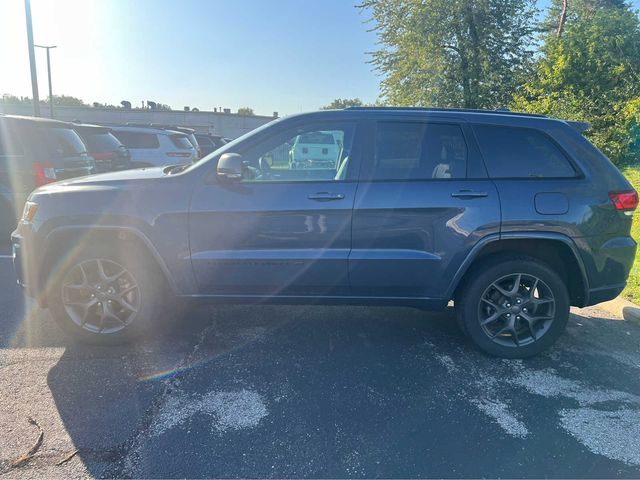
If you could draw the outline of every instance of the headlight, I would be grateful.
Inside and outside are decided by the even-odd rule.
[[[22,220],[22,221],[27,222],[31,222],[35,216],[37,212],[38,208],[38,204],[34,202],[28,201],[25,204],[23,211]]]

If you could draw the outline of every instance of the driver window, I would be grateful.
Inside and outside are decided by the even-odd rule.
[[[243,154],[243,182],[278,181],[286,182],[297,181],[340,181],[345,179],[348,166],[355,128],[353,124],[331,123],[325,125],[316,124],[295,129],[271,138]]]

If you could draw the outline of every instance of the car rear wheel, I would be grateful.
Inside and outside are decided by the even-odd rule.
[[[490,259],[475,267],[469,274],[456,298],[456,314],[463,330],[480,349],[492,355],[508,358],[523,358],[535,355],[551,346],[564,331],[568,320],[570,303],[567,287],[557,273],[546,264],[529,257],[498,256]]]
[[[70,261],[58,266],[53,275],[49,295],[49,306],[54,319],[72,336],[86,343],[99,344],[123,343],[153,332],[153,327],[160,325],[159,317],[166,292],[165,283],[157,280],[162,277],[145,262],[146,255],[136,254],[136,248],[125,251],[118,251],[108,246],[86,249]]]

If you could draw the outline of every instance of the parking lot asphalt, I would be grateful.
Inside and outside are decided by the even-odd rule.
[[[556,347],[539,357],[523,361],[499,360],[477,352],[457,329],[451,311],[433,314],[406,308],[247,306],[201,307],[182,314],[175,330],[133,346],[105,348],[71,345],[58,330],[47,312],[24,300],[15,282],[7,252],[0,253],[0,315],[0,477],[7,477],[383,477],[640,477],[640,324],[615,318],[596,308],[574,309],[567,331]],[[15,465],[31,448],[33,457]]]

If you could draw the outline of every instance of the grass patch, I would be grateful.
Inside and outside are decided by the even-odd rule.
[[[635,303],[640,303],[640,248],[636,252],[635,261],[630,273],[627,286],[622,293],[623,297]],[[622,172],[632,185],[636,191],[640,192],[640,167],[626,167],[621,169]],[[635,213],[633,221],[631,233],[632,237],[637,241],[640,239],[640,215]]]

